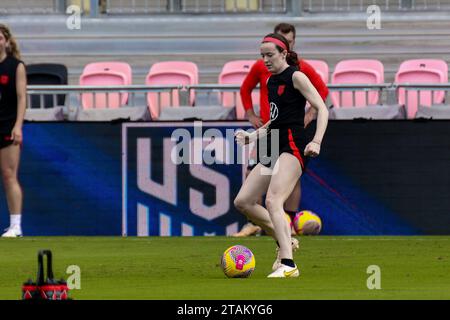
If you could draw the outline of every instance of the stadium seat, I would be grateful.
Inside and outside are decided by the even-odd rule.
[[[80,86],[124,86],[132,84],[132,72],[131,67],[128,63],[118,62],[97,62],[88,64],[84,69],[82,74],[80,77]],[[95,94],[95,102],[92,93],[85,93],[81,95],[82,105],[83,109],[100,108],[118,108],[126,104],[128,100],[128,93],[112,93],[108,94],[104,93],[99,93]]]
[[[448,68],[447,64],[444,60],[436,59],[417,59],[403,61],[395,77],[395,84],[408,83],[432,83],[436,84],[448,82]],[[398,89],[398,103],[401,105],[406,105],[408,119],[414,118],[419,106],[419,98],[420,100],[420,106],[429,107],[438,104],[442,104],[445,98],[445,91],[436,91],[435,90],[433,100],[431,96],[431,91],[420,91],[420,98],[417,90],[408,90],[408,94],[406,94],[405,89]]]
[[[196,64],[192,62],[180,61],[169,61],[156,63],[151,67],[146,77],[146,85],[152,86],[173,85],[196,85],[199,83],[198,68]],[[162,108],[167,107],[176,107],[180,106],[180,96],[178,90],[172,90],[172,98],[169,93],[160,93],[160,96],[158,100],[158,93],[147,93],[147,102],[152,119],[158,119]],[[191,94],[189,98],[189,103],[192,107],[195,103],[195,92],[191,90]]]
[[[312,66],[319,75],[324,83],[327,84],[329,80],[329,68],[328,64],[324,61],[320,60],[303,60]],[[310,104],[307,100],[305,108],[307,111],[310,107]]]
[[[253,60],[237,60],[228,62],[224,65],[222,70],[219,76],[218,82],[220,85],[225,84],[232,84],[240,86],[253,65],[257,61]],[[236,118],[240,120],[246,119],[245,114],[245,110],[242,103],[239,92],[238,90],[236,93],[232,92],[225,92],[219,94],[219,99],[223,107],[236,107]],[[259,101],[259,92],[255,91],[252,95],[252,101]]]
[[[42,63],[44,64],[33,64],[27,65],[27,81],[28,85],[68,85],[68,71],[66,66],[62,64]],[[66,95],[60,93],[57,97],[55,102],[53,95],[44,95],[42,108],[52,108],[58,106],[64,106],[65,104]],[[30,108],[41,108],[41,95],[31,95]]]
[[[329,69],[328,65],[325,61],[319,60],[304,60],[309,64],[310,64],[321,77],[324,83],[327,84],[329,80]]]
[[[336,66],[331,81],[332,84],[380,84],[384,82],[384,66],[379,60],[342,60]],[[368,92],[366,102],[366,91],[354,91],[354,100],[353,97],[353,92],[342,92],[340,97],[340,92],[332,92],[331,95],[333,106],[337,108],[344,107],[364,107],[370,105],[377,105],[379,101],[379,95],[378,91]]]

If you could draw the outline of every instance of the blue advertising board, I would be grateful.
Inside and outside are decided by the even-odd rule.
[[[237,194],[244,178],[245,170],[244,161],[234,141],[234,131],[239,128],[249,128],[238,123],[197,123],[180,123],[176,125],[169,123],[128,123],[123,125],[122,133],[123,161],[122,165],[123,187],[123,235],[134,235],[145,236],[150,235],[173,236],[223,235],[234,234],[245,219],[236,210],[233,205],[233,200]]]
[[[26,123],[24,127],[24,142],[21,158],[19,177],[24,193],[23,218],[23,231],[26,236],[156,235],[167,236],[228,235],[240,229],[246,220],[232,205],[242,183],[247,161],[241,158],[233,138],[236,129],[249,127],[247,122],[217,122],[117,123],[101,122],[97,123]],[[318,213],[323,222],[322,235],[417,235],[450,234],[450,138],[449,121],[434,121],[425,122],[397,121],[371,121],[362,123],[353,121],[330,121],[319,158],[311,160],[302,178],[302,197],[300,208]],[[0,192],[0,228],[7,228],[9,223],[8,209],[4,192]]]

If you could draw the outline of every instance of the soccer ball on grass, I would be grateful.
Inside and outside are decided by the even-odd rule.
[[[230,278],[246,278],[251,275],[255,268],[255,258],[251,250],[244,246],[240,245],[236,245],[229,248],[224,252],[222,256],[221,263],[222,269],[225,275]]]

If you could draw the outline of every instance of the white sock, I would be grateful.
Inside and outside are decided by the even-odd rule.
[[[11,214],[10,217],[10,226],[12,227],[16,227],[20,229],[21,229],[21,214]]]

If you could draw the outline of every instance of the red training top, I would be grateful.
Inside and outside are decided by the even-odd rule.
[[[242,102],[246,111],[254,107],[253,106],[251,95],[252,90],[256,87],[259,82],[260,85],[260,116],[263,123],[267,123],[270,118],[270,110],[268,96],[267,81],[271,74],[265,65],[263,60],[259,59],[252,67],[242,84],[240,91]],[[301,59],[299,61],[299,70],[307,76],[325,102],[328,95],[328,88],[319,75],[310,64]]]

